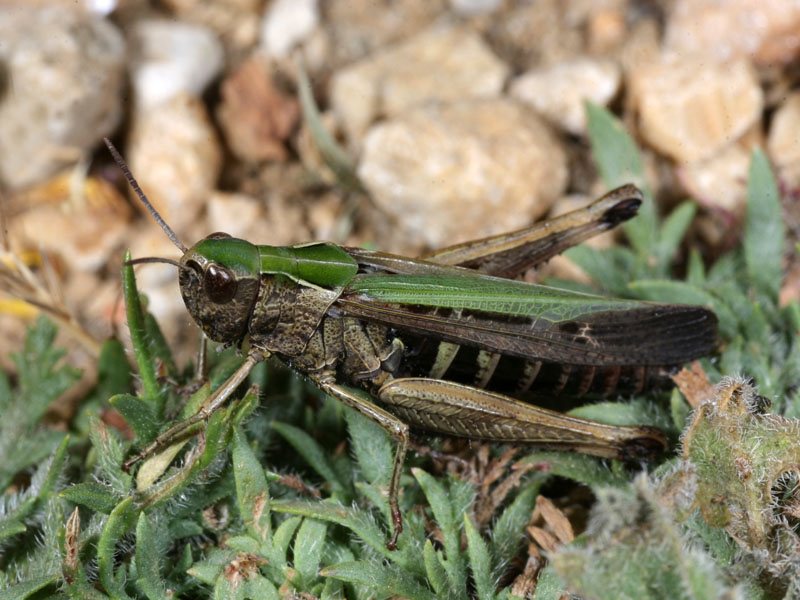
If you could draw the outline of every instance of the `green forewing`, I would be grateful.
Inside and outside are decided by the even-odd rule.
[[[479,275],[473,276],[397,274],[368,274],[355,276],[347,288],[347,292],[361,294],[381,302],[473,310],[514,316],[542,318],[554,322],[569,321],[588,314],[641,308],[645,302],[609,298],[511,280]]]
[[[611,299],[465,272],[463,277],[448,268],[443,268],[441,273],[413,274],[380,273],[355,276],[332,307],[343,314],[384,324],[393,328],[533,360],[542,360],[566,364],[599,366],[652,365],[667,366],[679,364],[709,354],[716,341],[716,317],[702,307]]]

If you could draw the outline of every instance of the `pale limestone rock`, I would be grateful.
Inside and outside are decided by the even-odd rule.
[[[786,98],[775,113],[773,117],[768,136],[767,146],[770,156],[775,166],[779,180],[791,189],[800,188],[800,93],[793,93]]]
[[[705,161],[679,166],[676,175],[691,196],[705,206],[722,209],[735,214],[742,214],[746,203],[747,181],[750,162],[751,150],[742,144],[736,142]]]
[[[456,13],[467,17],[481,15],[488,15],[498,10],[502,4],[502,0],[450,0],[450,4],[452,8]]]
[[[378,206],[397,220],[411,243],[422,241],[433,248],[523,227],[546,212],[563,191],[567,182],[566,157],[559,141],[544,122],[530,110],[510,100],[475,100],[449,104],[433,104],[418,108],[372,128],[366,139],[358,174]]]
[[[370,124],[379,116],[395,116],[411,107],[431,101],[450,101],[494,97],[501,93],[508,71],[508,67],[496,57],[477,34],[461,29],[436,27],[423,32],[396,46],[376,54],[336,73],[331,84],[331,101],[334,111],[341,120],[352,141],[357,143]]]
[[[275,0],[269,6],[264,16],[261,27],[261,42],[267,54],[275,58],[281,58],[286,57],[294,46],[308,37],[318,25],[320,20],[319,9],[317,0]]]
[[[217,136],[202,102],[194,96],[184,94],[139,115],[132,124],[127,155],[130,167],[146,194],[168,224],[181,236],[182,228],[196,220],[216,184],[222,165],[222,151]]]
[[[270,240],[259,239],[263,236],[264,222],[264,207],[263,203],[247,195],[243,194],[214,191],[208,199],[206,220],[208,232],[217,231],[225,232],[234,237],[249,240],[255,243],[265,243]]]
[[[700,54],[717,61],[725,61],[738,58],[750,58],[761,64],[787,63],[796,58],[800,49],[800,0],[677,0],[667,20],[664,44],[666,50],[680,55],[691,54]]]
[[[92,150],[104,135],[110,135],[120,119],[124,81],[125,44],[121,34],[111,23],[85,12],[57,5],[27,8],[19,3],[0,6],[0,86],[6,91],[0,95],[0,183],[12,188],[20,188],[41,182],[57,172],[77,162],[82,155]]]
[[[391,9],[387,11],[387,3],[371,0],[325,0],[324,10],[325,30],[329,35],[331,42],[326,64],[327,68],[350,64],[374,53],[390,45],[409,38],[429,27],[438,19],[448,12],[447,0],[405,0],[391,3]]]
[[[700,57],[682,57],[678,59],[642,65],[631,73],[629,83],[631,104],[638,118],[641,135],[654,148],[680,162],[694,162],[708,158],[734,142],[760,119],[763,107],[763,94],[755,72],[747,61],[742,60],[729,63],[714,63]]]
[[[27,210],[17,215],[9,224],[8,237],[16,251],[33,249],[42,250],[64,262],[71,273],[96,271],[107,266],[109,258],[126,236],[132,211],[124,196],[113,187],[100,180],[89,180],[76,188],[70,189],[70,184],[78,183],[65,174],[31,190],[20,197]],[[88,193],[92,189],[103,190],[93,194]]]
[[[135,109],[140,112],[145,112],[184,93],[199,97],[208,85],[221,71],[224,59],[222,46],[217,36],[210,28],[200,25],[168,20],[145,20],[136,24],[133,30],[132,41],[131,78],[135,99]]]
[[[621,70],[615,62],[609,60],[580,58],[548,67],[530,70],[513,81],[510,92],[512,96],[531,106],[553,123],[572,134],[581,135],[586,134],[586,115],[584,102],[588,101],[605,107],[618,92],[621,78]]]

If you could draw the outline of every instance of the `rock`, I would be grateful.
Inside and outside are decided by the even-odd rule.
[[[0,94],[0,182],[11,188],[20,188],[42,181],[74,163],[97,144],[103,136],[111,133],[119,121],[123,104],[121,98],[124,82],[125,42],[115,26],[86,12],[55,5],[36,7],[8,4],[0,8],[0,51],[1,79],[6,82],[5,93]]]
[[[238,69],[224,80],[221,87],[222,101],[217,110],[217,116],[225,134],[228,145],[237,157],[245,161],[256,161],[270,159],[284,160],[289,156],[284,143],[296,127],[300,114],[299,105],[296,98],[277,89],[267,67],[261,59],[254,57],[244,62]]]
[[[318,26],[320,18],[317,0],[275,0],[269,6],[264,16],[261,27],[261,42],[267,54],[275,58],[282,58],[288,55],[293,46],[302,41]]]
[[[150,200],[170,227],[180,236],[183,228],[195,221],[202,210],[209,195],[215,187],[221,170],[222,152],[216,133],[202,102],[193,96],[183,94],[144,113],[139,114],[132,124],[127,153],[127,157],[131,170]],[[139,201],[134,199],[135,204],[144,210]]]
[[[25,250],[43,250],[62,261],[72,273],[95,271],[107,266],[109,257],[125,237],[131,215],[130,206],[122,195],[111,185],[103,180],[92,177],[87,179],[75,190],[72,174],[68,172],[30,190],[19,200],[28,209],[11,220],[9,234],[15,248]]]
[[[642,137],[655,148],[678,162],[693,162],[707,159],[738,138],[760,120],[763,107],[763,94],[756,75],[747,61],[742,60],[729,63],[714,63],[700,57],[681,57],[680,60],[671,60],[643,65],[631,73],[629,83],[631,104],[638,117]]]
[[[373,0],[325,0],[325,30],[331,38],[327,65],[328,69],[353,62],[371,54],[386,46],[408,38],[427,28],[438,18],[447,12],[447,0],[406,0],[392,3],[391,10],[387,10],[384,3]]]
[[[800,93],[796,92],[788,96],[781,104],[773,116],[767,140],[767,149],[776,169],[779,181],[786,187],[792,190],[800,189],[800,138],[797,134],[800,130]]]
[[[182,22],[203,25],[214,31],[224,47],[224,57],[237,57],[245,55],[258,43],[260,25],[262,18],[262,0],[215,0],[211,2],[199,2],[195,0],[160,0],[159,5],[163,5],[173,17]]]
[[[520,228],[545,213],[563,191],[567,182],[567,167],[564,151],[547,125],[531,111],[511,100],[469,100],[450,104],[433,104],[415,109],[372,128],[366,138],[358,174],[377,205],[396,220],[410,240],[421,241],[435,248],[466,240]]]
[[[258,243],[262,243],[266,240],[259,239],[263,232],[265,220],[263,203],[245,194],[231,193],[216,191],[210,195],[207,204],[206,228],[208,233],[219,231],[227,233],[232,236]]]
[[[496,11],[501,7],[501,0],[450,0],[450,4],[453,10],[458,14],[469,17],[472,16],[487,15]]]
[[[219,39],[209,27],[184,22],[161,20],[147,20],[134,24],[132,36],[131,80],[135,98],[135,110],[145,112],[184,93],[199,97],[208,85],[221,71],[223,64],[223,51]]]
[[[711,209],[721,209],[735,215],[742,216],[746,200],[748,174],[750,163],[751,149],[740,143],[736,143],[727,147],[707,160],[679,166],[676,173],[678,178],[689,194],[701,204]]]
[[[599,3],[572,2],[566,3],[562,0],[536,0],[535,6],[527,2],[508,2],[506,8],[494,15],[488,33],[492,41],[492,46],[519,71],[524,71],[533,65],[546,66],[572,59],[585,53],[587,40],[584,21],[587,15],[585,9]]]
[[[501,93],[508,71],[506,65],[496,58],[478,35],[463,29],[436,27],[419,34],[401,44],[376,54],[334,74],[331,84],[331,103],[334,111],[341,120],[351,139],[357,142],[374,119],[379,116],[395,116],[413,106],[432,101],[450,101],[496,97]]]
[[[574,135],[584,135],[586,131],[586,116],[584,102],[589,101],[605,107],[618,92],[621,78],[620,67],[614,61],[586,58],[581,58],[548,67],[534,69],[513,80],[510,91],[511,96],[531,106],[553,123]]]
[[[665,33],[665,49],[678,55],[699,54],[717,61],[725,61],[740,58],[750,58],[763,65],[788,63],[795,59],[800,51],[800,2],[784,0],[730,0],[723,2],[716,0],[677,0],[668,18]]]
[[[586,25],[587,48],[590,55],[608,55],[622,46],[628,33],[625,6],[613,6],[601,7],[590,16]]]

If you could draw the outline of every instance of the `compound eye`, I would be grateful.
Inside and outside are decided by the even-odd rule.
[[[225,239],[233,237],[231,235],[224,232],[216,232],[211,234],[205,239]]]
[[[212,264],[207,268],[204,278],[204,289],[209,299],[216,304],[223,304],[228,302],[234,298],[237,290],[237,281],[234,275],[227,269],[221,266]]]

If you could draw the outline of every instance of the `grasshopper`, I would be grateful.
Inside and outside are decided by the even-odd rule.
[[[702,307],[607,298],[522,282],[512,278],[575,244],[635,216],[643,196],[633,184],[620,187],[582,209],[523,230],[456,245],[417,259],[321,242],[285,247],[258,245],[217,232],[187,248],[152,207],[112,143],[105,142],[140,200],[182,253],[181,259],[139,258],[128,263],[165,262],[178,266],[180,290],[188,311],[209,339],[231,346],[249,337],[249,349],[241,367],[190,417],[169,428],[124,464],[125,469],[176,440],[191,426],[205,420],[226,401],[259,362],[274,355],[309,378],[320,389],[379,424],[397,443],[387,495],[394,528],[388,547],[394,549],[403,524],[398,504],[399,482],[411,428],[454,436],[575,451],[600,457],[633,460],[648,458],[667,447],[664,433],[652,427],[608,425],[551,411],[520,400],[638,392],[668,381],[668,374],[681,364],[712,352],[717,339],[716,315]]]

